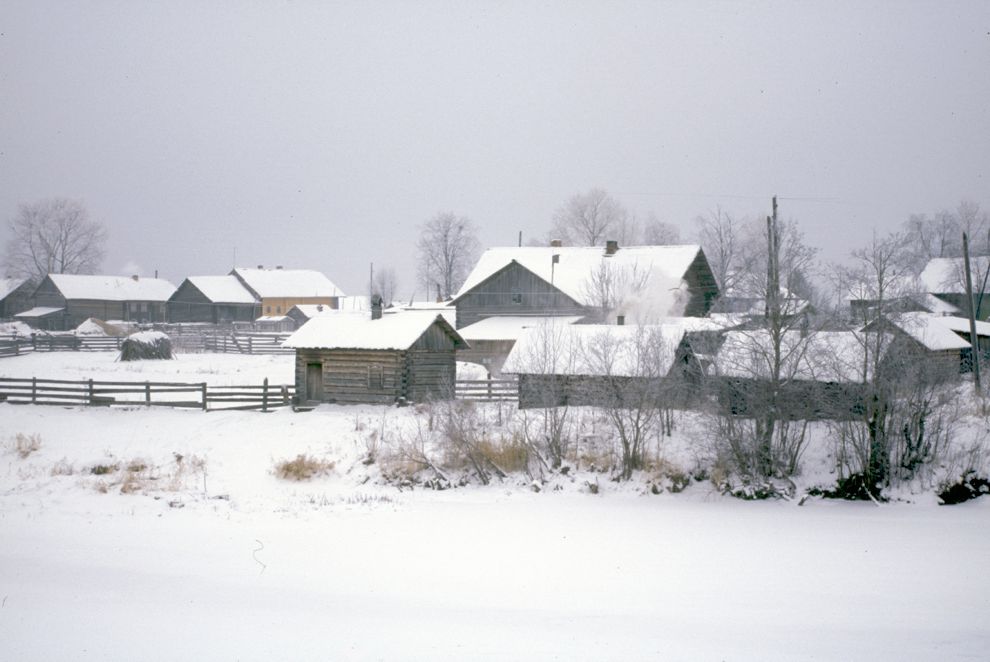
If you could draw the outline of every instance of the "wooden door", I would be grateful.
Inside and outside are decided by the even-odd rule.
[[[306,369],[306,399],[313,401],[323,401],[324,392],[323,389],[323,372],[321,363],[308,363]]]

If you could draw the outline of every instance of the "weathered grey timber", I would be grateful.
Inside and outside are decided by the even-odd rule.
[[[390,404],[398,402],[420,402],[432,399],[453,399],[456,375],[455,350],[468,345],[442,317],[412,313],[399,313],[380,320],[359,320],[360,325],[351,320],[323,316],[312,320],[286,342],[286,346],[294,346],[296,351],[295,376],[296,392],[299,402],[314,402]],[[333,347],[306,347],[300,345],[321,343],[321,336],[309,325],[324,326],[331,330],[336,325],[349,324],[353,326],[381,325],[386,328],[402,315],[406,320],[417,314],[425,322],[415,328],[415,339],[393,343],[386,341],[379,343],[397,345],[383,348],[364,347],[360,333],[348,334],[351,346],[342,346],[335,340],[326,341]]]
[[[260,301],[252,303],[232,303],[212,300],[198,288],[190,279],[185,279],[168,302],[168,318],[170,323],[196,323],[229,324],[235,322],[251,322],[261,315],[261,306]]]

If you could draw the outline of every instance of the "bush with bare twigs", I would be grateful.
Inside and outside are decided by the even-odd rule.
[[[304,454],[300,454],[291,460],[281,460],[275,464],[275,475],[279,478],[286,480],[301,481],[306,481],[318,476],[322,476],[331,472],[336,465],[333,461],[317,458]]]

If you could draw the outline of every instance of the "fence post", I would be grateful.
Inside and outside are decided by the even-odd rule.
[[[145,401],[147,406],[150,406],[151,402],[151,397],[150,382],[146,380],[145,387]]]
[[[88,381],[88,405],[93,405],[94,388],[93,384],[93,380],[91,377]]]
[[[250,335],[248,338],[248,353],[249,355],[253,354],[253,339]]]
[[[267,376],[264,380],[263,385],[262,408],[262,412],[268,412],[268,380]]]
[[[208,411],[207,386],[207,382],[201,383],[202,407],[202,411]]]
[[[282,405],[287,407],[289,404],[288,386],[283,384],[281,387]]]
[[[32,376],[32,381],[31,400],[32,404],[36,404],[37,394],[37,378]]]

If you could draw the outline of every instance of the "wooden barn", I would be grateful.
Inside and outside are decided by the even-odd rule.
[[[453,398],[456,375],[455,351],[467,347],[467,343],[443,317],[430,312],[409,312],[381,315],[379,308],[370,315],[324,315],[313,318],[286,340],[283,346],[296,350],[295,372],[297,399],[302,402],[361,403],[388,404]]]
[[[129,277],[92,275],[49,274],[36,288],[33,295],[35,309],[18,314],[18,318],[27,321],[44,319],[45,328],[60,330],[72,329],[87,319],[118,320],[140,323],[167,322],[167,302],[176,289],[173,284],[163,279],[134,276]]]
[[[261,315],[261,303],[234,275],[224,276],[195,276],[185,279],[168,301],[168,313],[169,321],[175,323],[191,323],[230,324],[236,322],[251,322]]]
[[[671,408],[685,406],[692,389],[686,378],[690,361],[685,325],[669,323],[643,326],[544,324],[529,330],[517,341],[502,367],[503,374],[515,374],[518,379],[520,409],[564,406],[639,406],[646,397]]]
[[[623,317],[628,324],[673,316],[705,316],[720,292],[703,251],[698,245],[620,247],[610,240],[605,247],[525,247],[493,248],[485,251],[452,302],[457,311],[456,326],[460,329],[492,316],[579,316],[595,322],[616,323]]]
[[[10,319],[16,314],[27,310],[32,307],[31,299],[32,289],[30,282],[26,279],[20,278],[0,278],[0,319]]]
[[[874,344],[874,334],[850,331],[817,332],[807,337],[794,330],[784,335],[781,348],[782,359],[778,400],[780,418],[787,420],[846,420],[861,416],[866,383],[873,377],[866,347]],[[713,360],[707,386],[716,397],[723,410],[744,417],[765,409],[768,403],[773,349],[770,333],[764,329],[727,331]],[[886,336],[879,342],[885,357],[891,350],[891,341]]]

